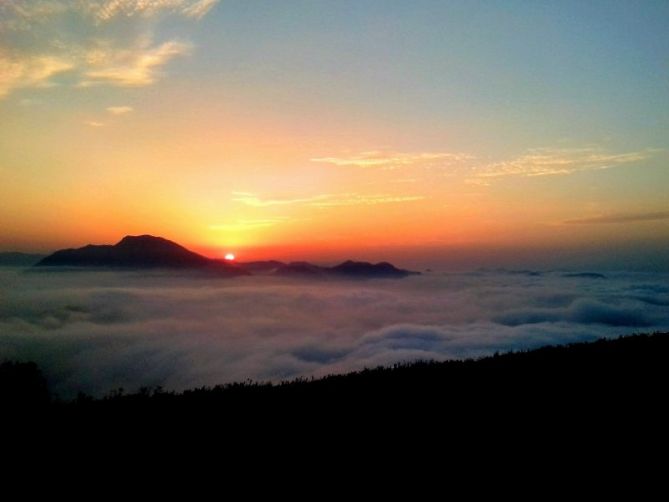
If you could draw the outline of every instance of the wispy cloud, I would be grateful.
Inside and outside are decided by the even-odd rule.
[[[129,50],[119,51],[107,48],[94,49],[88,53],[86,58],[89,63],[93,63],[92,68],[83,72],[83,80],[79,81],[79,86],[83,87],[106,84],[124,87],[139,87],[152,84],[159,76],[158,70],[174,57],[187,54],[191,51],[191,44],[177,41],[171,41],[152,47],[147,39],[141,46]]]
[[[309,204],[332,197],[333,196],[327,194],[300,198],[274,199],[264,199],[260,198],[255,194],[248,192],[233,192],[234,197],[232,201],[242,203],[248,206],[257,207],[261,207],[282,206],[300,204]]]
[[[215,4],[218,3],[218,0],[198,0],[200,1],[191,2],[191,4],[183,7],[181,11],[186,16],[197,19],[204,17]]]
[[[596,147],[564,149],[544,148],[532,149],[512,160],[497,162],[474,168],[474,180],[488,179],[512,176],[529,177],[543,176],[566,175],[581,171],[604,169],[642,161],[650,157],[655,150],[647,150],[619,153],[612,153]]]
[[[128,106],[112,106],[106,108],[107,112],[108,112],[113,115],[122,115],[130,113],[134,110],[132,107]]]
[[[129,17],[138,16],[151,17],[163,13],[179,14],[187,17],[199,19],[205,15],[219,0],[103,0],[101,1],[93,1],[83,6],[87,13],[100,22],[106,22],[118,17]]]
[[[5,54],[2,48],[0,48],[0,98],[4,97],[16,88],[27,87],[47,87],[51,85],[50,80],[53,76],[70,70],[74,67],[73,63],[55,56],[30,56],[23,58],[12,58]]]
[[[219,0],[116,0],[83,2],[78,0],[33,0],[27,1],[0,2],[0,32],[3,42],[0,52],[0,99],[17,89],[45,87],[56,84],[61,75],[67,73],[67,83],[80,87],[103,85],[134,87],[150,85],[162,75],[161,69],[172,59],[190,53],[192,46],[189,42],[173,38],[157,41],[160,22],[167,17],[186,19],[201,19]]]
[[[240,232],[262,228],[268,228],[285,222],[290,219],[286,217],[276,217],[274,218],[244,220],[238,220],[233,223],[217,224],[209,226],[209,229],[219,231]]]
[[[103,127],[105,124],[101,122],[97,121],[89,120],[90,121],[85,121],[84,124],[89,126],[98,128],[99,127]]]
[[[422,152],[403,153],[399,152],[368,151],[357,154],[348,156],[338,156],[320,157],[309,159],[313,162],[331,164],[336,166],[369,168],[373,167],[390,168],[418,165],[424,166],[449,165],[455,163],[471,160],[474,156],[464,153]]]
[[[402,196],[385,194],[371,195],[354,194],[343,194],[332,197],[328,199],[313,202],[311,205],[317,207],[357,206],[358,205],[372,205],[407,202],[417,201],[425,199],[425,196],[417,195],[410,195]]]
[[[638,222],[664,220],[669,219],[669,211],[659,211],[657,212],[631,213],[621,213],[605,215],[600,215],[592,217],[588,217],[566,220],[562,223],[571,224],[612,224]]]
[[[332,194],[322,194],[308,197],[281,199],[263,199],[253,194],[246,192],[233,192],[233,195],[238,195],[231,200],[253,207],[263,207],[293,205],[301,205],[321,208],[343,206],[372,205],[416,201],[425,199],[425,196],[419,195],[363,194],[352,193]]]

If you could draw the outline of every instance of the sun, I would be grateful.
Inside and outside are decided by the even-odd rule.
[[[232,253],[228,253],[224,255],[225,260],[231,261],[234,261],[235,259],[235,255]]]

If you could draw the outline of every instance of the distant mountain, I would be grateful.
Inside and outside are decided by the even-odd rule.
[[[229,275],[249,275],[247,271],[228,263],[217,260],[213,260],[193,252],[173,242],[163,238],[146,235],[139,236],[127,236],[115,245],[88,245],[80,248],[59,250],[38,262],[35,266],[46,267],[58,267],[62,266],[75,267],[104,267],[205,269]]]
[[[329,269],[330,273],[341,276],[351,277],[372,278],[398,278],[405,277],[409,275],[417,275],[421,272],[414,272],[397,268],[393,265],[387,262],[381,262],[376,264],[372,264],[367,262],[356,262],[350,260]]]
[[[46,256],[42,254],[36,254],[17,252],[0,252],[0,266],[22,267],[23,266],[28,267],[36,264]]]
[[[276,272],[277,270],[286,266],[286,264],[282,262],[274,260],[270,260],[268,261],[257,261],[251,262],[237,263],[238,266],[252,273],[267,274]]]
[[[333,267],[318,266],[307,262],[294,262],[286,263],[278,261],[264,261],[241,263],[237,264],[242,268],[254,273],[284,276],[313,277],[332,277],[369,279],[370,278],[401,278],[411,275],[416,275],[421,273],[397,268],[392,264],[385,262],[374,264],[367,262],[358,262],[349,260]]]
[[[366,262],[347,261],[333,267],[318,266],[307,262],[294,262],[286,263],[274,260],[242,263],[231,263],[224,260],[211,259],[191,251],[176,243],[163,238],[149,235],[125,237],[115,245],[88,245],[80,248],[59,250],[39,260],[35,266],[42,267],[86,267],[147,268],[198,269],[226,275],[270,275],[298,277],[337,277],[357,279],[384,278],[400,278],[419,273],[397,268],[390,263],[384,262],[374,264]]]

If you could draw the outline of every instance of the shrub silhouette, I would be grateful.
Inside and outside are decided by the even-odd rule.
[[[8,361],[0,364],[0,404],[2,408],[8,411],[45,406],[49,403],[49,395],[46,381],[38,367],[34,362],[16,362]]]

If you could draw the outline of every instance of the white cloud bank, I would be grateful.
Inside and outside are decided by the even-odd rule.
[[[304,282],[253,277],[229,280],[96,272],[20,273],[0,270],[0,359],[34,360],[44,369],[54,391],[67,398],[81,391],[101,395],[119,386],[132,391],[140,387],[161,385],[171,390],[248,379],[272,380],[347,371],[407,360],[477,356],[494,352],[669,328],[669,275],[619,274],[604,278],[566,277],[556,272],[538,275],[500,272],[419,276],[397,281],[338,282]]]

